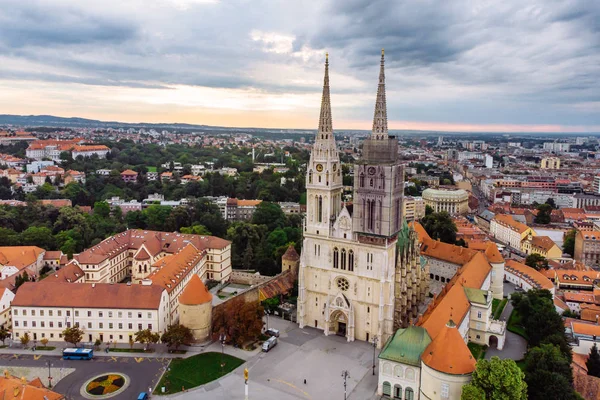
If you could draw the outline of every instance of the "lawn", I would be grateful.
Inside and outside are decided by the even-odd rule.
[[[148,172],[157,172],[157,167],[149,166],[145,167],[147,168]]]
[[[173,359],[168,369],[157,386],[155,394],[171,394],[175,393],[202,385],[212,381],[232,371],[244,363],[244,361],[235,357],[225,354],[223,356],[224,368],[221,367],[221,353],[213,352],[199,354],[185,359]],[[162,393],[161,388],[165,386],[165,392]]]
[[[51,351],[56,349],[56,347],[52,346],[36,346],[36,350],[47,351]]]
[[[494,319],[498,320],[508,301],[508,298],[504,298],[501,300],[497,299],[493,299],[492,304],[492,314]]]
[[[487,346],[482,345],[470,342],[468,344],[468,348],[469,348],[473,356],[476,360],[483,359],[485,356]]]
[[[527,340],[528,340],[528,337],[522,324],[521,323],[521,317],[516,310],[513,310],[511,314],[507,325],[507,329],[512,332],[516,334],[521,336]]]
[[[150,353],[154,352],[154,349],[150,349],[145,351],[142,349],[136,348],[130,349],[132,348],[110,348],[109,351],[112,352],[118,352],[137,353]]]

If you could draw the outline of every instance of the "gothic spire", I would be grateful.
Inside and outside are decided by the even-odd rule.
[[[324,133],[326,138],[332,132],[332,127],[331,104],[330,98],[329,75],[329,70],[328,53],[326,53],[325,71],[323,88],[320,115],[318,133],[319,131],[318,138],[323,136]]]
[[[387,115],[387,109],[385,87],[384,57],[384,51],[382,48],[381,56],[379,80],[374,115],[372,132],[372,136],[378,139],[383,138],[387,138],[388,134]]]

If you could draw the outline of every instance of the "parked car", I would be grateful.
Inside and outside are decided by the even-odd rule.
[[[277,337],[273,336],[271,337],[263,343],[262,347],[262,351],[267,352],[277,345],[278,339],[277,341]]]
[[[146,392],[142,392],[138,395],[137,400],[147,400],[148,398],[148,394]]]
[[[278,337],[280,336],[280,332],[278,329],[270,328],[265,331],[265,335],[270,336]]]

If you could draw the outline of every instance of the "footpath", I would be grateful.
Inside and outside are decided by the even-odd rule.
[[[119,351],[113,351],[105,352],[106,345],[102,345],[99,349],[95,347],[80,343],[77,347],[94,348],[94,357],[131,357],[138,358],[142,357],[149,358],[187,358],[199,354],[209,352],[222,352],[222,345],[217,341],[201,346],[180,346],[178,350],[182,350],[186,353],[171,353],[165,344],[156,344],[151,346],[152,352],[143,352],[144,345],[134,344],[133,349],[140,350],[139,352]],[[24,348],[20,343],[15,343],[9,344],[9,340],[7,340],[7,347],[0,348],[0,355],[5,354],[10,354],[48,356],[62,356],[63,349],[75,347],[72,344],[63,342],[48,342],[47,347],[55,347],[55,350],[32,350],[33,344],[30,343],[28,347]],[[260,352],[260,348],[252,351],[248,351],[240,349],[228,345],[223,348],[223,353],[245,360],[249,359]],[[129,350],[130,346],[127,344],[118,344],[110,346],[111,351],[113,348]],[[42,346],[38,343],[37,347]]]

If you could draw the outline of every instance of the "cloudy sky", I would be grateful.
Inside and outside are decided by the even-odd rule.
[[[48,114],[134,122],[183,122],[227,126],[317,128],[324,54],[329,51],[334,128],[370,129],[375,99],[380,51],[385,47],[389,123],[391,129],[424,129],[470,131],[565,131],[600,132],[600,1],[588,0],[405,0],[0,0],[0,114]]]

